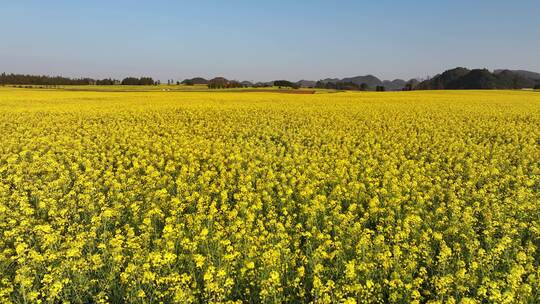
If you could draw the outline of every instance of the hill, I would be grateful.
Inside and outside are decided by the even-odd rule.
[[[540,73],[533,72],[524,70],[513,70],[501,69],[497,69],[499,70],[495,70],[494,73],[497,74],[507,71],[509,71],[519,75],[525,78],[531,79],[538,80],[540,81]]]
[[[353,83],[357,85],[361,85],[363,83],[367,84],[370,87],[374,87],[382,85],[382,81],[378,78],[372,75],[367,75],[365,76],[358,76],[345,78],[340,81],[343,82],[348,82]]]
[[[182,84],[190,85],[205,84],[209,84],[209,80],[206,79],[201,77],[194,77],[196,78],[186,79],[183,82],[182,80]]]
[[[306,80],[301,80],[297,82],[297,85],[301,87],[307,88],[311,88],[315,87],[316,83],[317,83],[316,81]]]
[[[320,84],[325,84],[325,85],[329,83],[334,84],[353,84],[359,87],[363,84],[367,85],[369,89],[374,89],[379,86],[384,86],[386,90],[396,91],[397,90],[401,90],[406,87],[407,81],[401,79],[389,80],[382,80],[377,77],[373,75],[364,75],[366,76],[361,76],[347,77],[342,79],[336,78],[327,78],[319,81]]]
[[[388,90],[401,90],[406,87],[407,81],[400,79],[396,79],[391,81],[389,80],[385,80],[382,82],[382,86],[383,86]]]
[[[439,75],[437,75],[431,79],[422,82],[416,86],[416,89],[423,90],[430,90],[443,89],[447,88],[450,84],[469,73],[470,71],[465,68],[459,67],[454,69],[448,70]]]
[[[461,67],[448,70],[428,80],[422,82],[414,88],[418,90],[430,90],[453,89],[513,89],[532,88],[540,83],[540,79],[535,79],[530,77],[536,77],[536,73],[525,71],[497,70],[492,73],[486,69],[475,69],[471,70]]]

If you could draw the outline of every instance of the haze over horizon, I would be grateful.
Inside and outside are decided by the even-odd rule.
[[[439,1],[382,1],[363,3],[348,0],[335,3],[324,1],[276,1],[255,3],[251,1],[164,1],[143,2],[125,1],[106,2],[40,1],[3,2],[0,12],[0,25],[5,29],[0,50],[0,72],[34,74],[61,75],[72,77],[117,78],[128,76],[149,76],[162,80],[222,76],[232,79],[257,81],[338,78],[370,74],[385,79],[426,77],[457,66],[494,69],[521,69],[540,72],[540,2],[528,0],[513,1],[454,1],[450,3]]]

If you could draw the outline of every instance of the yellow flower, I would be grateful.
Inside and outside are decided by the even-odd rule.
[[[317,94],[302,95],[261,92],[190,92],[186,89],[205,90],[204,86],[168,86],[164,93],[161,86],[73,86],[64,90],[17,88],[0,85],[0,303],[152,302],[161,303],[236,303],[253,302],[290,303],[311,301],[321,303],[535,303],[538,291],[539,192],[540,93],[536,92],[494,91],[339,92],[317,89]]]
[[[203,266],[206,259],[205,257],[199,254],[198,254],[194,255],[194,257],[195,263],[197,268],[201,268]]]

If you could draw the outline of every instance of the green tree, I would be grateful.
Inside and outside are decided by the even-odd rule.
[[[369,90],[369,85],[366,83],[362,83],[360,86],[360,90],[362,91],[366,91]]]

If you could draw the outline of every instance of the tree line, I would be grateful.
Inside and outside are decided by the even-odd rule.
[[[154,85],[159,84],[159,81],[155,81],[150,77],[127,77],[120,81],[112,78],[101,79],[83,78],[71,78],[59,76],[32,75],[20,74],[12,74],[2,73],[0,76],[0,85],[42,85],[46,86],[67,85]]]
[[[301,86],[297,83],[294,83],[286,80],[277,80],[273,82],[273,85],[281,88],[282,87],[289,87],[295,89],[301,88],[299,87]]]
[[[235,88],[240,88],[244,87],[240,82],[232,80],[228,80],[225,78],[221,77],[217,77],[208,81],[208,88],[211,89],[216,89]]]
[[[363,83],[359,85],[355,83],[351,82],[331,82],[317,81],[316,85],[315,83],[315,88],[329,89],[336,90],[354,90],[365,91],[369,90],[369,86],[365,83]],[[377,86],[377,91],[384,91],[384,87],[381,86]]]
[[[139,78],[133,77],[127,77],[122,80],[121,85],[153,85],[158,84],[150,77],[143,77]]]

